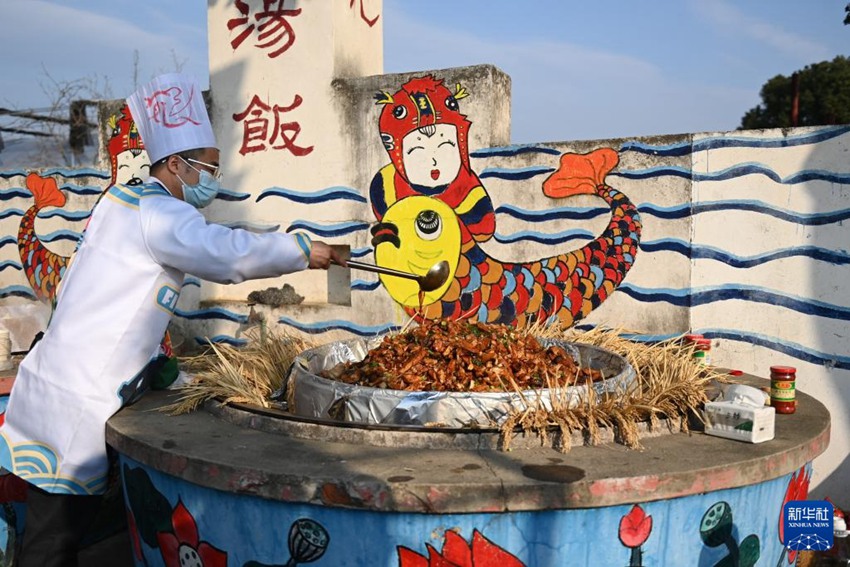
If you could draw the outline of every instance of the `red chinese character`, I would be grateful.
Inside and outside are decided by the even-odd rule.
[[[201,123],[192,116],[193,108],[193,98],[195,94],[194,89],[186,94],[182,88],[174,86],[164,90],[159,90],[144,99],[149,115],[153,121],[159,123],[168,128],[174,128],[179,127],[188,122],[197,125]]]
[[[363,21],[366,22],[369,27],[373,27],[376,23],[380,17],[380,13],[373,18],[368,18],[365,13],[365,9],[363,3],[364,0],[360,0],[360,16]],[[356,0],[350,0],[350,8],[353,8]]]
[[[273,149],[284,149],[289,151],[297,157],[305,156],[313,151],[314,146],[303,147],[296,145],[296,139],[302,129],[298,122],[283,122],[281,115],[300,106],[303,101],[302,97],[296,94],[292,104],[288,106],[275,105],[271,107],[260,99],[258,95],[254,95],[247,108],[241,113],[232,115],[234,120],[243,122],[243,142],[239,153],[244,154],[267,150],[269,146]],[[270,122],[269,113],[273,113],[272,127],[269,128]]]
[[[286,51],[295,42],[295,34],[293,28],[287,20],[288,16],[295,17],[301,13],[301,8],[288,10],[283,8],[284,0],[263,0],[263,10],[255,13],[253,18],[258,24],[251,23],[250,8],[246,0],[235,0],[235,4],[242,16],[230,19],[227,26],[230,31],[237,27],[244,26],[237,36],[231,40],[231,45],[235,51],[251,33],[257,30],[257,42],[255,46],[263,49],[275,47],[279,42],[283,41],[283,45],[268,53],[268,57],[274,58]]]

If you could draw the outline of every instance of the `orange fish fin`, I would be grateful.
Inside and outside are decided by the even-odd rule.
[[[568,197],[579,194],[595,194],[598,186],[603,184],[606,176],[619,162],[618,152],[611,148],[601,148],[587,154],[566,153],[561,156],[559,168],[546,179],[543,184],[543,191],[545,195],[554,198]]]
[[[66,197],[59,189],[56,180],[51,177],[43,177],[35,173],[29,173],[26,179],[26,186],[32,193],[34,197],[36,207],[40,209],[51,206],[60,207],[64,206],[66,201]]]

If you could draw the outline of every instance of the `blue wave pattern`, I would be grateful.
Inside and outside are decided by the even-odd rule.
[[[90,168],[77,168],[73,169],[63,168],[49,168],[39,172],[43,176],[56,176],[73,179],[87,177],[94,177],[106,180],[112,179],[109,171]]]
[[[750,333],[734,329],[714,328],[706,328],[697,332],[708,338],[730,340],[741,342],[763,347],[812,364],[821,365],[831,368],[836,368],[844,370],[850,370],[850,357],[842,355],[827,353],[794,342],[788,341],[775,337],[757,333]]]
[[[759,286],[726,284],[721,286],[711,286],[690,289],[648,288],[636,286],[624,281],[617,290],[639,301],[652,303],[662,302],[677,306],[694,307],[729,300],[741,300],[778,306],[804,314],[838,320],[850,321],[850,308],[789,294]]]
[[[212,307],[194,310],[184,310],[179,308],[175,310],[175,315],[182,318],[190,320],[224,320],[237,323],[246,324],[249,316],[218,307]]]
[[[86,186],[66,183],[59,186],[60,190],[61,190],[78,195],[85,196],[99,195],[104,191],[106,187],[100,186]]]
[[[311,204],[318,204],[341,200],[348,200],[357,202],[366,203],[367,199],[363,196],[357,190],[350,187],[340,186],[335,186],[312,192],[301,192],[285,188],[277,187],[272,187],[263,191],[256,199],[257,202],[270,197],[277,197],[300,203]]]
[[[237,338],[227,335],[217,335],[212,337],[195,337],[194,339],[197,344],[205,346],[210,343],[219,344],[221,343],[236,347],[241,347],[247,345],[248,343],[247,339]]]
[[[838,184],[850,184],[850,174],[837,173],[823,170],[802,170],[783,178],[767,165],[752,162],[740,164],[715,172],[706,173],[696,172],[690,169],[678,166],[660,166],[637,170],[622,169],[608,174],[613,177],[620,177],[625,179],[640,180],[669,176],[682,178],[700,182],[717,181],[724,181],[750,175],[762,175],[777,183],[785,185],[792,185],[815,180]]]
[[[89,186],[65,183],[58,187],[60,190],[77,195],[83,196],[100,195],[105,188],[96,186]],[[11,187],[11,188],[0,190],[0,201],[7,201],[16,198],[21,198],[32,199],[32,192],[23,187]]]
[[[351,282],[350,290],[355,291],[373,291],[377,290],[380,286],[380,280],[371,281],[359,280],[355,280]]]
[[[514,145],[499,147],[495,147],[480,149],[469,153],[471,158],[513,157],[528,154],[532,154],[537,153],[558,156],[562,153],[560,150],[536,144],[526,144],[522,145]]]
[[[0,299],[8,297],[21,297],[35,300],[36,296],[31,287],[20,285],[13,285],[0,288]]]
[[[10,268],[14,269],[19,271],[23,269],[22,265],[18,262],[10,260],[7,260],[0,262],[0,272]]]
[[[850,254],[821,247],[810,246],[790,247],[752,256],[738,256],[715,247],[691,244],[680,239],[669,238],[640,242],[640,249],[647,252],[668,251],[679,253],[690,258],[716,260],[736,268],[749,268],[780,259],[798,256],[826,262],[838,265],[845,265],[850,263]]]
[[[494,238],[498,243],[508,244],[523,241],[532,241],[549,245],[556,245],[561,244],[575,240],[584,241],[592,240],[596,235],[589,231],[581,229],[575,229],[552,234],[540,233],[540,232],[524,230],[509,234],[503,234],[495,233]]]
[[[39,211],[38,218],[49,218],[58,217],[64,220],[71,221],[82,221],[87,219],[91,216],[92,210],[82,211],[67,211],[63,209],[54,209],[56,208],[45,211]]]
[[[336,319],[312,323],[304,323],[288,317],[281,317],[278,321],[279,323],[293,328],[308,334],[322,334],[330,331],[341,330],[363,337],[369,337],[382,334],[399,329],[398,325],[389,324],[370,326],[356,324],[350,321]]]
[[[666,145],[653,145],[634,141],[623,144],[618,151],[622,152],[630,151],[655,156],[682,157],[695,152],[715,149],[748,147],[753,148],[781,148],[815,144],[829,140],[850,132],[850,127],[839,126],[821,129],[817,132],[787,137],[765,138],[731,137],[725,136],[708,138],[692,142],[683,142]],[[512,157],[536,153],[560,156],[562,151],[537,144],[527,144],[488,148],[470,152],[470,158]]]
[[[74,178],[93,177],[105,179],[107,180],[111,178],[111,174],[104,170],[88,168],[73,169],[61,168],[51,168],[38,172],[43,176],[59,176],[67,178]],[[14,169],[12,170],[0,170],[0,178],[9,179],[13,177],[25,177],[35,170]]]
[[[749,333],[737,329],[715,328],[698,328],[690,331],[711,339],[719,339],[736,341],[766,348],[808,363],[846,370],[850,370],[850,357],[832,354],[809,348],[801,344],[758,333]],[[680,334],[644,334],[622,333],[623,337],[635,342],[646,343],[656,343],[669,340],[681,336]],[[583,324],[575,327],[580,330],[594,329],[598,325],[588,324]]]
[[[250,196],[250,194],[243,192],[239,192],[228,190],[221,189],[215,199],[230,202],[237,202],[247,200]]]
[[[276,232],[280,229],[280,224],[274,225],[269,225],[244,221],[236,221],[232,222],[221,223],[230,228],[236,228],[255,233],[271,233]]]
[[[368,229],[369,223],[357,221],[348,221],[337,223],[320,223],[303,220],[295,220],[286,231],[289,232],[296,230],[302,230],[324,237],[335,237],[342,236],[364,231]]]
[[[0,190],[0,201],[8,201],[12,199],[19,198],[32,198],[32,193],[28,190],[23,188],[17,187],[12,187],[12,188]]]
[[[26,213],[22,209],[13,208],[0,211],[0,221],[14,216],[20,217],[24,217],[22,216]]]
[[[81,238],[81,233],[69,230],[62,229],[43,235],[39,235],[39,239],[43,242],[49,243],[64,240],[73,242],[77,242]]]
[[[773,206],[758,200],[722,200],[708,202],[688,203],[666,207],[647,203],[636,205],[642,216],[650,216],[667,220],[682,219],[704,213],[737,210],[759,213],[785,221],[807,226],[819,226],[841,222],[850,218],[850,209],[844,209],[822,213],[801,213]],[[610,216],[610,209],[603,207],[560,207],[537,211],[510,205],[502,205],[496,208],[495,213],[532,223],[566,220],[577,221]]]
[[[850,127],[846,126],[824,128],[812,133],[803,134],[795,136],[767,138],[731,137],[725,136],[708,138],[691,142],[683,142],[667,145],[654,145],[637,142],[630,142],[623,144],[620,148],[621,152],[631,151],[649,155],[660,156],[678,157],[701,151],[728,148],[782,148],[816,144],[836,138],[850,131]]]
[[[634,170],[622,169],[611,172],[610,176],[633,180],[644,180],[663,177],[675,177],[697,181],[724,181],[751,175],[762,175],[780,184],[792,185],[810,181],[821,181],[838,184],[850,184],[850,174],[839,173],[822,170],[802,170],[783,178],[770,167],[760,163],[746,163],[735,165],[720,171],[707,173],[695,172],[691,169],[679,166],[660,166]],[[500,167],[485,168],[479,176],[481,179],[492,178],[514,181],[522,181],[553,172],[554,168],[547,166],[525,166],[516,168]]]
[[[549,166],[527,166],[517,168],[495,167],[488,167],[481,171],[479,175],[479,179],[494,178],[513,181],[521,181],[531,179],[538,176],[551,173],[556,169]]]
[[[730,253],[716,247],[694,244],[675,238],[665,238],[651,241],[642,241],[639,246],[641,251],[650,252],[672,252],[680,254],[690,259],[701,259],[718,261],[736,268],[750,268],[785,258],[796,257],[804,257],[837,265],[850,264],[850,254],[821,247],[811,246],[790,247],[750,256],[742,256]],[[497,234],[493,237],[497,242],[505,244],[527,241],[531,241],[551,245],[562,244],[571,241],[590,241],[596,236],[592,233],[581,229],[576,229],[553,234],[525,230],[509,234]]]

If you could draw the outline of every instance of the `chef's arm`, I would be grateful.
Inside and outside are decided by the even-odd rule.
[[[287,234],[279,233],[257,234],[241,229],[233,229],[206,221],[202,214],[186,203],[169,197],[142,199],[141,207],[144,236],[149,252],[158,263],[218,283],[238,283],[245,280],[272,277],[313,267],[327,267],[335,253],[329,246],[319,242],[313,243],[305,234]]]

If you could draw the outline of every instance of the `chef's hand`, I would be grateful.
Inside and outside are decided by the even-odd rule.
[[[342,266],[346,266],[345,260],[330,246],[320,241],[313,241],[312,243],[309,261],[309,268],[314,269],[327,269],[333,263]]]

